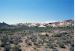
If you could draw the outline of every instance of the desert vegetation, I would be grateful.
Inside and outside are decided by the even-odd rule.
[[[51,26],[43,27],[37,27],[39,26],[35,27],[37,26],[33,27],[29,27],[23,28],[24,27],[20,28],[10,29],[11,28],[7,29],[0,29],[0,51],[64,51],[62,50],[67,51],[74,51],[74,30],[73,32],[74,28],[74,27],[70,25],[71,26],[57,27],[49,27]]]

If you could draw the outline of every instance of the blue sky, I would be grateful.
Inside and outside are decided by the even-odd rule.
[[[73,2],[75,1],[71,0],[0,0],[0,22],[4,22],[3,21],[9,24],[21,23],[32,22],[46,22],[55,21],[59,21],[69,19],[73,19],[74,13],[73,15],[74,9],[73,5],[74,7],[73,3],[74,4]]]

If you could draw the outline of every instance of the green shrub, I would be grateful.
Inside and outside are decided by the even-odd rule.
[[[54,47],[52,51],[59,51],[59,50],[55,48]]]
[[[12,51],[23,51],[20,49],[20,45],[15,45],[12,49]]]
[[[71,46],[70,49],[70,51],[74,51],[74,47]]]
[[[64,48],[65,48],[64,44],[63,43],[59,43],[59,47]]]

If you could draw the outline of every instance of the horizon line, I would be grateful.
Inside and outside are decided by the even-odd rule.
[[[66,20],[73,20],[75,19],[67,19],[63,20],[58,21],[60,20],[56,21],[44,21],[40,22],[42,21],[38,22],[31,22],[25,21],[27,22],[22,22],[10,23],[4,22],[5,21],[1,22],[0,23],[2,23],[3,23],[3,22],[9,24],[11,25],[14,24],[25,23],[41,23],[41,24],[45,23],[49,23],[58,22],[62,22]]]

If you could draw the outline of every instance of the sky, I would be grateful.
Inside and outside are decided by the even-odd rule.
[[[60,21],[69,19],[73,19],[74,15],[74,1],[72,0],[0,0],[0,22],[5,22],[9,24],[24,23],[28,22],[26,23],[31,22],[49,22]]]

